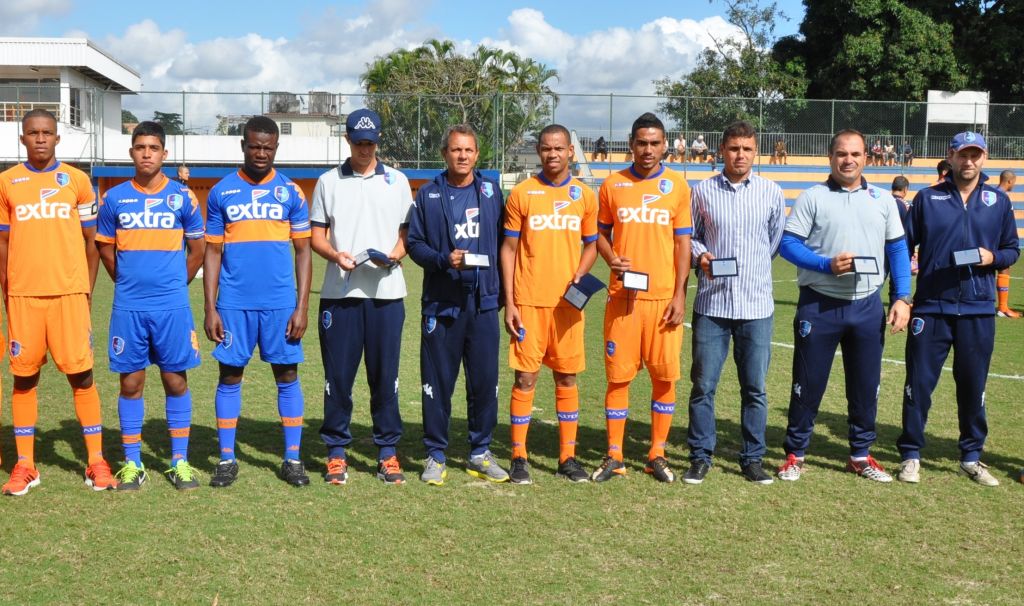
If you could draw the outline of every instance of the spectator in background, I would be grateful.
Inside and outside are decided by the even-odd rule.
[[[999,271],[996,278],[997,282],[997,316],[1013,319],[1022,317],[1020,313],[1010,308],[1008,303],[1009,299],[1010,275],[1009,269],[1004,269]],[[998,187],[1009,195],[1015,185],[1016,177],[1015,173],[1010,170],[1005,170],[1000,173],[999,183]]]
[[[944,159],[939,161],[936,168],[938,177],[936,182],[932,185],[937,185],[943,182],[952,169],[952,167],[948,160]]]
[[[186,165],[182,164],[177,169],[177,177],[178,181],[187,186],[190,175],[189,169]]]
[[[608,161],[608,148],[607,143],[604,137],[602,135],[596,140],[593,155],[593,162],[602,161]]]
[[[870,155],[871,165],[876,166],[880,166],[883,164],[884,154],[882,145],[880,139],[876,139],[871,148]]]
[[[891,192],[898,205],[901,223],[905,222],[907,216],[910,210],[911,202],[908,198],[909,190],[909,182],[907,178],[903,176],[898,176],[894,178],[891,187]],[[918,264],[916,251],[908,251],[911,256],[911,274],[918,274]],[[890,305],[894,302],[892,299],[895,291],[891,289],[890,298]]]
[[[903,166],[912,166],[914,157],[914,153],[913,148],[908,139],[907,141],[904,142],[902,150],[903,162]]]
[[[770,164],[787,164],[787,151],[785,141],[781,138],[776,141],[772,155],[771,154]]]
[[[894,145],[891,141],[887,141],[884,147],[884,164],[890,166],[894,166],[896,162],[896,156],[897,156]]]
[[[686,140],[681,134],[674,139],[671,153],[672,157],[674,157],[676,162],[685,162],[685,156]]]
[[[697,162],[698,157],[702,163],[707,160],[708,153],[708,149],[707,145],[704,141],[703,135],[698,135],[691,145],[691,161]]]

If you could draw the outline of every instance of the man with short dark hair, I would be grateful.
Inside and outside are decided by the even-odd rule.
[[[856,130],[843,130],[833,136],[830,146],[830,174],[827,182],[804,191],[797,199],[790,212],[780,250],[783,257],[798,267],[799,296],[794,324],[793,376],[784,448],[787,457],[778,474],[781,480],[794,481],[800,479],[818,408],[828,382],[837,345],[842,348],[848,410],[850,455],[846,469],[872,481],[891,482],[892,478],[868,452],[876,437],[875,429],[885,323],[889,321],[893,333],[904,330],[910,312],[910,284],[909,257],[896,203],[889,193],[868,184],[862,175],[867,155],[864,136]],[[886,318],[879,293],[882,284],[885,258],[889,259],[898,297]]]
[[[500,280],[498,251],[503,205],[500,185],[475,169],[479,154],[476,132],[467,124],[451,126],[445,134],[442,152],[447,168],[432,181],[420,187],[410,221],[407,242],[408,254],[423,270],[420,364],[422,387],[423,440],[428,455],[420,479],[430,485],[442,485],[447,477],[446,453],[453,395],[461,364],[465,369],[467,419],[470,450],[466,472],[475,477],[499,483],[508,481],[508,474],[498,463],[489,448],[497,419]]]
[[[327,260],[319,310],[319,332],[326,383],[324,389],[324,418],[320,433],[329,453],[324,481],[333,485],[344,485],[348,478],[347,449],[351,443],[352,389],[361,360],[365,360],[374,445],[377,449],[377,478],[386,484],[401,484],[406,481],[396,452],[403,430],[398,398],[402,332],[405,316],[404,297],[408,294],[400,261],[406,254],[405,242],[413,201],[406,175],[383,163],[377,156],[382,126],[380,115],[366,107],[350,113],[346,121],[346,137],[352,153],[344,163],[320,176],[315,188],[311,213],[313,250]]]
[[[724,130],[720,147],[724,160],[723,173],[706,179],[694,187],[692,198],[694,233],[691,243],[693,265],[697,268],[698,284],[692,320],[692,355],[688,437],[691,464],[682,481],[691,484],[700,484],[710,469],[716,445],[715,398],[722,369],[732,341],[740,388],[741,449],[738,456],[741,472],[746,480],[760,484],[772,484],[772,477],[762,469],[762,461],[767,449],[765,439],[768,409],[766,379],[770,361],[774,309],[771,265],[782,238],[785,225],[785,197],[779,185],[752,173],[758,147],[756,130],[749,122],[739,120]],[[731,261],[735,267],[716,276],[715,267]]]
[[[1009,307],[1010,279],[1010,269],[1000,269],[996,277],[997,283],[997,316],[1012,319],[1020,318],[1021,314]],[[1009,194],[1013,190],[1016,180],[1016,174],[1011,170],[1007,169],[1000,173],[998,188]]]
[[[300,456],[304,402],[297,371],[298,364],[304,360],[301,339],[306,330],[311,276],[309,208],[301,188],[273,168],[280,135],[276,122],[264,116],[255,116],[245,123],[241,145],[244,160],[241,169],[224,177],[211,189],[207,202],[206,248],[204,261],[205,331],[207,338],[216,344],[212,356],[219,361],[219,377],[215,400],[220,458],[209,485],[219,488],[232,485],[239,474],[234,440],[242,403],[242,379],[255,347],[259,345],[261,361],[269,362],[277,388],[277,405],[285,437],[280,477],[294,487],[310,483]]]
[[[925,429],[933,393],[950,350],[956,350],[953,365],[959,425],[960,472],[982,486],[996,486],[1000,483],[980,460],[988,431],[985,403],[985,389],[995,338],[995,272],[1012,266],[1021,255],[1012,205],[1005,191],[985,183],[988,178],[982,171],[987,155],[987,144],[982,134],[968,131],[953,136],[947,155],[952,170],[942,183],[923,189],[917,194],[906,222],[908,246],[918,246],[920,265],[913,301],[913,313],[906,345],[906,378],[903,402],[903,431],[896,443],[902,459],[899,480],[916,484],[920,477],[920,454],[925,445]]]
[[[134,165],[133,178],[108,190],[100,208],[97,241],[102,262],[115,285],[110,324],[108,353],[111,371],[119,373],[120,387],[118,410],[126,461],[118,473],[118,490],[139,490],[148,477],[140,452],[145,409],[143,398],[148,365],[158,365],[165,395],[165,409],[171,445],[170,468],[166,471],[177,490],[189,490],[200,486],[187,457],[193,404],[186,371],[201,364],[199,345],[189,301],[188,286],[204,259],[204,224],[198,200],[186,185],[165,177],[161,169],[167,154],[164,128],[157,122],[143,121],[134,128],[129,153]]]

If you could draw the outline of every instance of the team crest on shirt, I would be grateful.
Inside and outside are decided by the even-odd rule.
[[[812,326],[811,322],[807,321],[800,321],[798,327],[798,332],[801,337],[805,337],[809,335],[812,330]]]
[[[384,174],[384,178],[386,183],[390,185],[394,183],[395,179],[394,174],[390,171],[385,171]]]
[[[912,335],[916,336],[923,332],[925,325],[925,319],[918,317],[914,317],[911,322],[911,331]]]
[[[881,194],[879,190],[873,187],[869,187],[868,190],[870,196],[875,199],[879,199]]]
[[[220,346],[224,347],[225,349],[230,348],[233,342],[233,334],[225,329],[222,341],[221,340]]]
[[[662,179],[659,181],[658,188],[662,194],[667,195],[672,192],[673,188],[673,182],[669,179]]]
[[[481,185],[480,190],[483,195],[488,198],[492,197],[494,193],[493,185],[489,182],[483,182]]]
[[[997,199],[995,192],[987,191],[983,191],[981,195],[981,200],[985,205],[990,207],[996,203]]]
[[[608,356],[614,356],[616,348],[615,342],[610,340],[606,342],[606,352]]]
[[[114,354],[119,356],[124,350],[125,346],[125,342],[123,338],[118,336],[113,336],[111,342],[111,348]]]
[[[172,194],[167,197],[167,205],[169,209],[173,211],[177,211],[183,207],[183,203],[184,197],[180,194]],[[147,203],[148,206],[148,200]]]
[[[570,185],[568,190],[569,198],[573,201],[579,200],[582,196],[582,188],[577,185]]]
[[[10,357],[14,358],[19,356],[22,348],[20,342],[15,340],[11,340],[9,346]]]
[[[289,200],[290,196],[287,186],[276,186],[274,189],[274,196],[277,201],[281,203],[285,203]]]
[[[427,333],[430,334],[435,330],[437,323],[436,316],[425,316],[424,321],[424,328]]]
[[[321,313],[321,323],[322,327],[326,330],[332,326],[333,320],[332,313],[326,310]]]
[[[57,172],[55,175],[56,183],[61,187],[67,186],[70,182],[70,174],[62,172]]]

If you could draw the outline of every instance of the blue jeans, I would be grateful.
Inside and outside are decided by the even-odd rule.
[[[741,414],[742,448],[740,454],[740,465],[761,461],[766,451],[765,438],[767,411],[766,377],[770,361],[773,329],[773,317],[753,320],[736,320],[706,316],[694,312],[692,323],[692,364],[690,373],[692,386],[689,402],[689,416],[688,441],[691,451],[690,459],[695,461],[701,459],[710,462],[716,446],[715,395],[723,366],[729,350],[730,337],[733,342],[734,356],[741,388]]]

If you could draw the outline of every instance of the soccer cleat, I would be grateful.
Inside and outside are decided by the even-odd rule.
[[[887,483],[892,481],[892,477],[884,469],[880,464],[869,455],[865,460],[858,461],[850,458],[845,469],[867,479],[878,482]]]
[[[503,483],[509,481],[509,473],[501,467],[491,451],[488,450],[479,455],[471,456],[467,465],[467,473],[474,477],[497,483]]]
[[[379,461],[377,472],[377,478],[381,480],[386,484],[402,484],[406,481],[400,466],[397,456],[393,455],[385,459]]]
[[[210,486],[216,488],[221,488],[230,486],[236,481],[238,474],[239,468],[236,460],[219,461],[210,480]]]
[[[280,478],[290,485],[298,487],[308,485],[310,481],[302,462],[298,460],[289,459],[283,461],[280,470]]]
[[[2,486],[2,494],[10,496],[22,496],[28,493],[30,489],[40,485],[40,475],[38,470],[17,463],[12,470],[9,481]]]
[[[432,457],[428,457],[425,463],[424,469],[420,476],[420,480],[429,485],[440,486],[444,484],[447,476],[447,468],[445,463],[438,461]]]
[[[774,482],[773,478],[767,473],[763,469],[761,461],[753,461],[741,466],[741,472],[746,480],[755,483],[765,485],[769,485]]]
[[[983,463],[978,461],[970,463],[960,462],[960,469],[962,473],[975,482],[984,486],[993,487],[998,486],[999,482],[988,470],[988,466]]]
[[[917,459],[907,459],[902,462],[897,477],[899,481],[907,483],[918,483],[920,480],[920,461]]]
[[[998,317],[1003,317],[1013,319],[1021,318],[1021,314],[1011,309],[1007,308],[1005,309],[1000,309],[996,312]]]
[[[114,490],[117,486],[117,482],[112,473],[109,465],[105,460],[101,460],[88,466],[85,472],[85,484],[90,487],[95,491]]]
[[[668,465],[667,459],[659,456],[649,460],[644,470],[645,473],[650,475],[660,482],[667,483],[672,483],[675,479],[675,474]]]
[[[625,475],[626,471],[624,463],[610,456],[605,456],[597,469],[590,476],[592,481],[597,482],[604,482],[617,477],[621,477]]]
[[[696,485],[701,484],[711,468],[711,462],[705,459],[698,458],[691,461],[691,465],[684,475],[682,479],[684,483]]]
[[[325,482],[334,485],[343,485],[347,483],[348,477],[348,469],[347,460],[343,457],[330,457],[327,462],[327,470],[323,476]]]
[[[803,458],[798,458],[794,453],[789,453],[785,462],[779,469],[777,474],[780,480],[787,481],[795,481],[799,480],[803,472],[804,462]]]
[[[133,461],[126,461],[114,477],[118,480],[117,491],[138,491],[141,487],[148,479],[148,475],[143,465],[138,465]]]
[[[523,457],[516,457],[511,460],[509,472],[510,481],[514,484],[527,485],[532,483],[527,459]]]
[[[556,477],[561,477],[576,483],[585,482],[589,482],[589,476],[585,470],[575,457],[569,457],[564,461],[560,462],[556,471]]]
[[[199,487],[199,483],[195,471],[187,461],[182,459],[177,461],[172,467],[164,472],[168,477],[177,490],[183,491],[195,489]],[[218,471],[220,466],[218,464]]]

